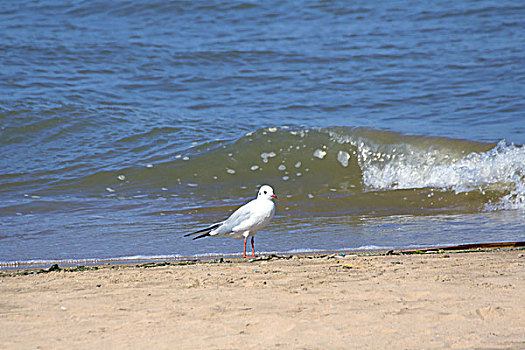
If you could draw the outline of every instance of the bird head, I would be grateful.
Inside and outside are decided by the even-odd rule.
[[[271,200],[276,199],[277,197],[274,193],[274,191],[272,187],[268,185],[264,185],[260,187],[257,198],[263,198]]]

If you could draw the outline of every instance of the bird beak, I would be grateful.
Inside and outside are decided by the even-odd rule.
[[[272,194],[271,197],[273,199],[277,199],[277,196],[274,194]]]

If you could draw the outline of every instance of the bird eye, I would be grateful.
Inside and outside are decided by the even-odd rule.
[[[267,194],[267,191],[264,191],[264,194]]]

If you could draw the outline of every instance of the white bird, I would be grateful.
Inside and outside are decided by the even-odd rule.
[[[267,185],[262,185],[258,192],[257,198],[238,208],[230,217],[223,221],[214,224],[204,229],[191,233],[185,235],[185,237],[200,233],[204,233],[192,239],[197,239],[209,236],[227,236],[239,239],[244,237],[244,242],[243,257],[246,258],[246,248],[247,238],[251,236],[252,256],[255,257],[254,244],[254,234],[268,224],[273,217],[275,212],[275,204],[273,200],[277,198],[272,187]]]

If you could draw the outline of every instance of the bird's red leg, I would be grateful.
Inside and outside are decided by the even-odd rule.
[[[251,239],[252,252],[252,256],[255,257],[254,246],[254,236],[252,236]]]
[[[247,237],[245,237],[244,240],[244,245],[243,254],[243,258],[246,258],[246,249]]]

